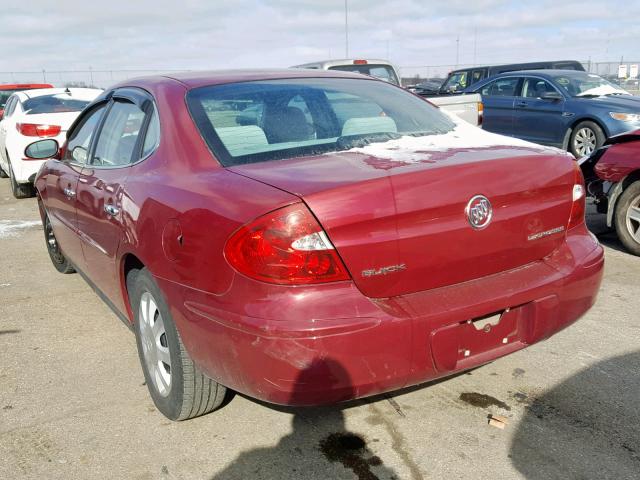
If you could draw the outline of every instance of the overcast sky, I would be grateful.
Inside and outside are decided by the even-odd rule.
[[[25,0],[6,2],[0,9],[0,72],[73,70],[164,69],[207,69],[249,67],[283,67],[316,60],[345,57],[345,33],[344,0],[184,0],[177,2],[157,0],[111,0],[96,2],[69,0]],[[452,65],[456,63],[456,41],[459,36],[459,64],[479,64],[551,59],[571,59],[599,61],[640,60],[640,1],[569,0],[563,1],[440,0],[398,0],[394,1],[348,0],[349,28],[349,52],[351,57],[388,57],[401,68],[403,75],[430,74],[438,70],[421,68],[428,65]],[[7,81],[8,74],[2,72],[0,80]]]

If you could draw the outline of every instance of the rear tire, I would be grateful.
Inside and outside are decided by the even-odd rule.
[[[44,235],[48,253],[52,263],[58,272],[65,274],[75,273],[75,269],[64,255],[61,250],[54,233],[48,216],[49,215],[44,215],[43,225]]]
[[[225,398],[226,388],[205,376],[193,363],[183,344],[163,295],[149,271],[146,268],[130,272],[127,277],[127,285],[134,315],[134,328],[140,361],[148,389],[157,409],[169,419],[178,421],[193,418],[211,412],[220,406]]]
[[[618,237],[629,252],[636,256],[640,256],[640,181],[636,181],[624,190],[617,203],[614,219],[615,226]]]
[[[7,160],[9,168],[9,176],[13,195],[16,199],[20,199],[27,198],[34,196],[34,187],[30,184],[22,184],[17,182],[15,178],[10,159],[7,152]]]
[[[570,137],[569,150],[576,158],[580,158],[584,156],[589,155],[602,146],[606,138],[606,137],[602,129],[595,122],[589,121],[582,121],[573,130]]]

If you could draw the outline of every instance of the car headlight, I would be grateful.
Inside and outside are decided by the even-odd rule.
[[[610,112],[610,115],[613,119],[621,121],[630,122],[636,122],[640,121],[640,114],[627,113],[617,112]]]

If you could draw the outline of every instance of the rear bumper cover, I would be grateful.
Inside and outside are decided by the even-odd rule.
[[[240,309],[234,301],[234,294],[214,295],[159,278],[158,283],[167,296],[184,344],[197,365],[210,377],[235,390],[268,402],[292,405],[318,405],[367,396],[425,382],[483,364],[547,338],[577,320],[593,305],[601,282],[604,264],[603,251],[595,238],[583,226],[571,231],[560,248],[543,260],[512,270],[460,284],[388,299],[371,300],[365,297],[349,282],[318,288],[286,288],[282,294],[264,296],[264,288],[252,298],[250,280],[238,278],[232,288],[244,302]],[[498,325],[479,330],[468,321],[506,310]]]

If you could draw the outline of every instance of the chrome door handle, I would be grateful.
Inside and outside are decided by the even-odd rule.
[[[106,204],[104,207],[104,211],[109,215],[111,216],[115,216],[119,213],[120,209],[110,204]]]
[[[64,188],[63,192],[68,198],[72,198],[75,197],[76,193],[75,191],[69,188]]]
[[[516,106],[521,107],[526,107],[528,105],[527,102],[521,101],[522,102],[518,102],[517,101]]]

